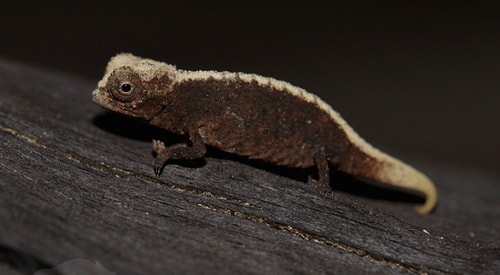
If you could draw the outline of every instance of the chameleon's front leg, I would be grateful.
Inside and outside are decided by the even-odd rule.
[[[154,162],[154,172],[156,176],[159,176],[164,165],[170,159],[194,159],[203,157],[206,153],[206,147],[202,137],[197,130],[190,132],[190,140],[193,146],[188,146],[185,144],[176,144],[169,147],[165,147],[164,142],[157,140],[153,140],[153,149],[156,154]]]

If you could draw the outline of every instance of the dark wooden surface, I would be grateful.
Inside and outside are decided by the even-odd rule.
[[[402,193],[369,186],[343,175],[333,175],[334,193],[328,197],[321,196],[302,181],[308,171],[287,170],[247,161],[210,150],[205,161],[171,163],[158,179],[153,175],[151,138],[180,139],[128,119],[110,114],[91,102],[91,93],[96,83],[71,76],[0,60],[0,273],[30,274],[38,270],[56,268],[91,270],[95,273],[141,274],[176,273],[354,273],[498,273],[500,269],[500,178],[470,169],[409,157],[404,158],[424,171],[435,180],[440,196],[439,206],[433,214],[423,217],[416,215],[412,208],[419,198]]]

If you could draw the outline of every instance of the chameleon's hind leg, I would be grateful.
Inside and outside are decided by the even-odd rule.
[[[309,176],[308,183],[314,186],[317,191],[323,194],[329,193],[332,191],[330,187],[329,164],[326,155],[325,148],[321,147],[319,151],[314,155],[314,159],[316,166],[318,174],[318,180],[315,180],[310,177]]]

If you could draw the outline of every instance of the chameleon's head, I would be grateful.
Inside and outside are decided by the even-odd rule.
[[[149,120],[162,110],[162,108],[168,104],[166,95],[172,91],[176,73],[175,67],[167,64],[137,57],[130,54],[119,54],[111,59],[108,64],[103,79],[99,81],[97,89],[92,94],[94,102],[110,110],[129,116]]]

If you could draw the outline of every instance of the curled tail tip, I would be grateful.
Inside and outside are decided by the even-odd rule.
[[[419,181],[418,188],[414,188],[418,191],[421,192],[425,195],[425,203],[415,208],[416,212],[421,215],[425,215],[430,213],[435,209],[437,202],[437,192],[434,183],[428,178],[424,175],[419,172],[416,173],[419,173],[421,178]]]
[[[406,164],[396,160],[393,160],[391,164],[384,166],[383,172],[381,174],[381,179],[397,187],[418,192],[425,196],[425,203],[416,207],[415,209],[418,214],[423,215],[429,214],[435,209],[437,202],[437,191],[433,182],[429,178],[419,171],[412,167]]]
[[[435,194],[435,192],[433,195],[429,194],[426,194],[426,199],[425,203],[419,206],[415,207],[415,211],[419,214],[422,215],[426,215],[431,213],[435,209],[437,202],[437,198]]]

